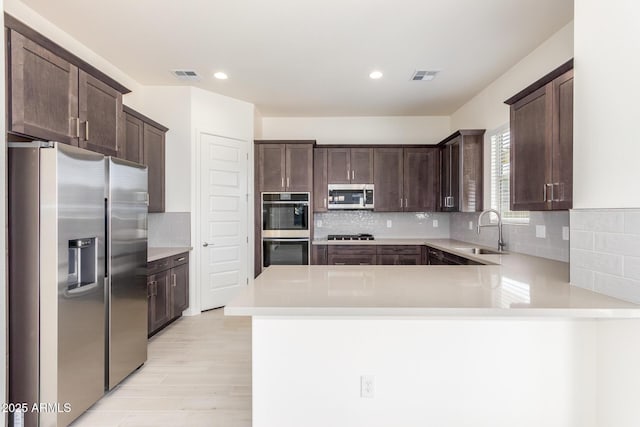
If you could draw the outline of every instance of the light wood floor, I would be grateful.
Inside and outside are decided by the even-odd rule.
[[[251,427],[251,323],[250,318],[224,316],[221,308],[193,317],[182,317],[150,340],[146,365],[135,372],[73,423],[72,427],[121,427],[202,426]]]

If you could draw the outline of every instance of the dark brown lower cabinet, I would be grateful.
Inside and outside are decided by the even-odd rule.
[[[149,276],[147,281],[149,302],[148,305],[148,328],[149,336],[153,334],[169,321],[170,317],[169,308],[169,269]]]
[[[377,247],[377,265],[419,265],[423,264],[422,253],[421,246],[385,246],[381,245]]]
[[[312,245],[312,250],[311,265],[327,265],[328,261],[328,249],[327,245]]]
[[[376,252],[376,246],[370,245],[328,245],[327,254],[328,252],[327,263],[329,265],[376,265],[377,261]]]
[[[180,317],[189,304],[189,294],[188,253],[183,253],[148,263],[148,278],[147,282],[148,290],[147,294],[149,299],[148,310],[148,336],[152,336],[171,322]]]
[[[321,265],[325,264],[332,265],[423,265],[423,250],[421,246],[417,245],[355,245],[316,245],[317,249],[314,248],[314,264]],[[323,247],[326,248],[326,259],[322,256]]]

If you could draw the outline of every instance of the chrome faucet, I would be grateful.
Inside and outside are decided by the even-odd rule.
[[[503,226],[501,215],[496,209],[491,209],[482,211],[478,218],[477,229],[477,234],[480,235],[481,227],[498,227],[498,251],[502,252],[506,246],[503,240],[503,233],[502,224]],[[481,222],[484,215],[490,213],[495,213],[498,218],[498,224],[486,224],[482,225]]]

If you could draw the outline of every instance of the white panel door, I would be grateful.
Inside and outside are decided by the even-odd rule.
[[[200,261],[201,310],[205,310],[225,306],[242,287],[247,284],[248,273],[247,174],[247,142],[203,133],[199,133],[199,141],[201,149],[200,162],[200,236],[201,240]]]

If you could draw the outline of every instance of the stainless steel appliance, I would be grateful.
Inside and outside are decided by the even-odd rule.
[[[105,337],[105,197],[104,156],[58,143],[9,144],[9,147],[9,398],[10,402],[40,403],[70,403],[71,411],[24,412],[24,426],[66,426],[104,395]]]
[[[263,267],[267,267],[271,265],[309,265],[310,261],[310,238],[263,238]]]
[[[310,236],[309,226],[310,210],[310,195],[308,192],[302,193],[265,193],[262,193],[262,237],[273,238],[279,238],[292,237],[297,238]]]
[[[374,236],[371,234],[360,233],[362,234],[350,235],[329,235],[327,236],[327,240],[336,241],[354,241],[352,240],[359,241],[363,241],[374,240]]]
[[[102,397],[106,390],[145,361],[147,300],[143,278],[146,274],[146,170],[117,161],[106,162],[103,155],[54,142],[9,143],[9,402],[57,405],[53,410],[21,413],[25,426],[66,426]]]
[[[147,180],[147,167],[120,159],[110,157],[106,160],[107,202],[107,280],[106,284],[107,310],[106,334],[107,346],[105,373],[106,389],[111,389],[147,360],[147,270],[147,217],[148,203]]]
[[[328,184],[328,210],[335,210],[374,209],[374,184]]]
[[[264,192],[262,196],[262,246],[263,268],[272,265],[308,265],[310,261],[310,196],[309,192],[301,193],[272,193]]]

